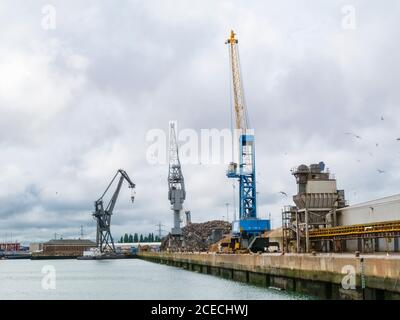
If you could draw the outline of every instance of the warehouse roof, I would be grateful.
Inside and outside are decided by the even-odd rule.
[[[96,246],[96,243],[90,240],[84,239],[55,239],[45,242],[46,245],[73,245],[92,246]]]
[[[357,204],[353,205],[338,209],[337,211],[343,211],[348,209],[359,208],[369,206],[375,206],[385,204],[392,202],[400,202],[400,194],[396,194],[396,195],[386,197]]]

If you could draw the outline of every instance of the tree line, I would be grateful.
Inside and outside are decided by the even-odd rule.
[[[147,236],[142,234],[134,233],[134,235],[125,233],[125,235],[120,237],[119,243],[127,243],[150,242],[161,242],[161,240],[159,236],[152,233],[149,233]]]

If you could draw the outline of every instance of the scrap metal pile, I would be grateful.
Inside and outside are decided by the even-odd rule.
[[[225,221],[217,220],[201,223],[192,223],[182,228],[182,236],[180,239],[169,234],[162,240],[161,247],[161,251],[207,251],[210,245],[220,240],[220,238],[215,238],[215,230],[219,230],[219,234],[229,234],[231,230],[231,223]],[[213,229],[214,231],[214,237],[213,234]]]

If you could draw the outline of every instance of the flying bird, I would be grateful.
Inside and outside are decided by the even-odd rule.
[[[344,134],[348,135],[352,135],[354,137],[358,139],[362,139],[362,137],[354,133],[350,132],[345,132]]]
[[[380,175],[381,174],[385,173],[385,171],[380,169],[377,169],[377,171]]]
[[[381,120],[384,121],[384,117],[382,116],[381,115]]]
[[[397,138],[397,141],[400,141],[400,138]]]
[[[288,196],[286,192],[280,191],[279,193],[287,197]]]

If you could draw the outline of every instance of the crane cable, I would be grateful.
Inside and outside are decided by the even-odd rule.
[[[119,173],[120,175],[130,183],[124,176],[121,171],[121,169],[119,169],[114,176],[108,185],[106,189],[98,200],[98,201],[103,199],[103,198],[106,194],[112,185]],[[136,193],[134,189],[134,185],[133,187],[130,186],[128,187],[132,189],[131,193],[131,197],[132,203]]]
[[[242,107],[244,110],[244,115],[245,119],[244,120],[245,124],[245,128],[243,128],[245,131],[244,133],[246,134],[246,130],[250,129],[250,121],[248,113],[247,104],[246,102],[244,89],[242,75],[242,71],[240,58],[239,47],[240,46],[236,45],[237,56],[237,60],[239,72],[240,84],[242,96],[242,100],[243,104]]]
[[[231,137],[231,150],[232,162],[234,162],[234,140],[235,136],[233,120],[233,99],[232,94],[233,86],[232,82],[233,80],[233,76],[231,67],[232,63],[232,58],[229,44],[227,47],[228,49],[228,54],[230,62],[228,67],[230,88],[229,92],[230,108],[230,115]]]

